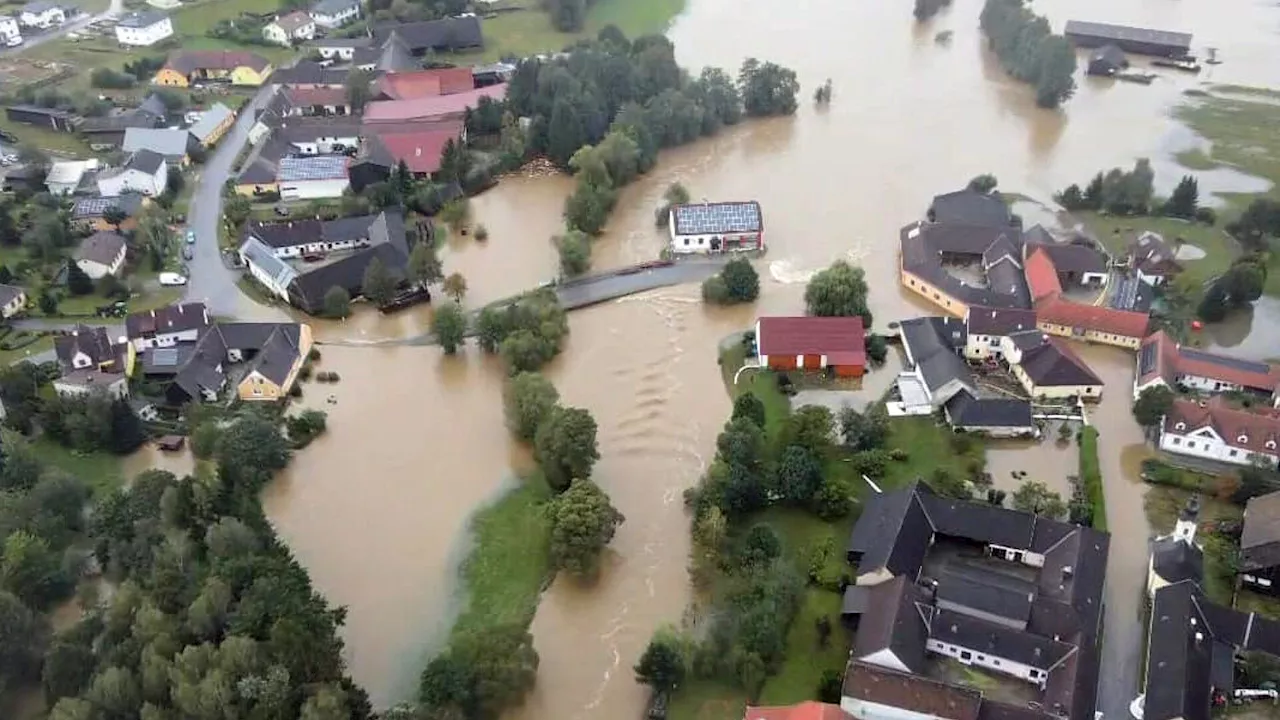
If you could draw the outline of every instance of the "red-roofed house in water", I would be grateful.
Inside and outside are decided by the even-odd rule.
[[[822,703],[814,701],[806,701],[791,706],[747,707],[742,720],[852,720],[852,716],[844,712],[839,705]]]
[[[400,162],[404,162],[411,174],[421,177],[429,177],[439,170],[445,146],[451,140],[460,143],[465,142],[464,126],[460,119],[444,122],[418,123],[393,123],[368,125],[364,129],[365,135],[361,150],[351,165],[350,176],[352,186],[358,190],[374,183],[386,180]]]
[[[1177,399],[1163,420],[1158,447],[1168,452],[1245,466],[1260,464],[1274,469],[1280,457],[1280,415],[1273,410],[1251,412],[1230,407],[1218,397],[1205,401]]]
[[[475,82],[471,67],[456,67],[454,68],[440,68],[417,71],[388,73],[379,78],[374,86],[374,100],[412,100],[421,98],[456,94],[475,90]]]
[[[835,375],[845,377],[861,377],[866,367],[865,331],[861,317],[761,317],[756,324],[757,355],[760,366],[776,370],[822,370],[830,368]]]

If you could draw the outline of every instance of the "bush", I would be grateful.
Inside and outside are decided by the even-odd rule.
[[[133,87],[137,81],[133,76],[105,67],[100,67],[93,70],[90,76],[92,87],[102,89],[128,89]]]
[[[321,351],[317,348],[313,347],[308,353],[307,359],[313,362],[318,361],[322,359]]]
[[[298,376],[299,380],[305,381],[311,379],[313,371],[310,365],[304,365],[300,368]]]
[[[1214,493],[1217,488],[1212,477],[1202,475],[1176,467],[1151,457],[1141,462],[1141,478],[1150,484],[1174,487],[1194,492]]]
[[[1105,500],[1102,484],[1097,445],[1098,439],[1098,432],[1096,428],[1089,426],[1082,429],[1078,436],[1079,448],[1079,475],[1092,512],[1092,524],[1095,529],[1107,530]]]
[[[1198,222],[1211,226],[1215,225],[1217,220],[1216,211],[1209,207],[1199,207],[1195,213],[1194,219]]]

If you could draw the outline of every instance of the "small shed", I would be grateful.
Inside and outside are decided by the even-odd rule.
[[[1087,74],[1091,75],[1108,77],[1129,67],[1129,62],[1121,49],[1112,43],[1097,48],[1091,55],[1087,68]]]

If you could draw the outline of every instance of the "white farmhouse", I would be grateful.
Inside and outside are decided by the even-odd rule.
[[[263,29],[264,38],[271,42],[288,47],[296,42],[310,40],[315,37],[316,26],[314,21],[307,13],[300,11],[295,11],[278,17],[272,22],[266,25]]]
[[[78,325],[69,333],[55,338],[55,353],[62,371],[61,377],[54,380],[53,385],[56,392],[63,396],[81,396],[93,393],[104,393],[113,398],[122,399],[128,396],[128,385],[129,347],[127,343],[112,341],[105,328]]]
[[[95,157],[87,160],[70,160],[54,162],[50,166],[45,181],[46,189],[53,195],[71,195],[79,188],[87,173],[98,170],[99,162]]]
[[[159,196],[167,189],[168,175],[168,163],[162,155],[148,150],[141,150],[132,154],[123,166],[99,174],[97,181],[100,197],[115,197],[128,193],[137,193],[147,196]]]
[[[277,180],[282,200],[303,200],[341,197],[349,186],[348,168],[349,158],[344,155],[322,155],[310,157],[283,157],[278,164]]]
[[[66,22],[68,15],[67,11],[60,4],[43,0],[36,0],[23,6],[18,16],[22,25],[44,29],[59,26]]]
[[[170,18],[162,13],[152,11],[131,12],[122,18],[117,25],[115,31],[118,42],[128,46],[143,47],[152,45],[172,36],[174,32]]]
[[[316,25],[331,29],[340,27],[354,21],[360,17],[361,6],[359,0],[322,0],[312,8],[311,15]]]
[[[18,21],[15,17],[7,15],[0,15],[0,42],[7,46],[20,44],[22,40]]]
[[[1158,446],[1167,452],[1242,466],[1260,464],[1274,468],[1280,458],[1276,445],[1280,439],[1280,419],[1273,413],[1255,413],[1229,407],[1216,397],[1207,401],[1175,400],[1173,406],[1163,420]]]
[[[672,251],[677,254],[734,252],[764,249],[763,223],[760,205],[755,201],[674,205],[670,210],[669,227]]]
[[[1275,392],[1280,386],[1280,365],[1223,356],[1180,345],[1163,331],[1158,331],[1145,339],[1139,349],[1134,387],[1135,401],[1145,389],[1159,386],[1208,394],[1237,392],[1268,400],[1274,405],[1280,405],[1280,396]]]
[[[993,357],[999,359],[1002,355],[1002,340],[1010,335],[1036,329],[1036,316],[1034,310],[1018,308],[997,308],[974,305],[969,307],[966,317],[966,342],[964,356],[973,360],[983,360]]]
[[[202,331],[210,326],[206,305],[196,302],[169,306],[153,310],[131,314],[126,319],[126,332],[129,341],[139,353],[155,348],[170,348],[181,342],[192,342],[198,339]]]
[[[7,319],[20,312],[26,307],[28,297],[24,289],[20,287],[11,285],[0,284],[0,318]]]
[[[96,280],[108,275],[117,275],[125,263],[127,248],[125,238],[114,232],[102,231],[95,233],[82,241],[74,255],[77,266],[91,278]]]
[[[289,299],[288,287],[298,275],[297,271],[285,261],[281,259],[267,246],[255,237],[248,237],[239,250],[241,261],[249,270],[254,279],[275,295],[286,301]]]

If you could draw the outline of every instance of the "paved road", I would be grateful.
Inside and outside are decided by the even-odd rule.
[[[18,47],[0,49],[0,56],[19,54],[24,50],[41,45],[66,35],[67,33],[80,30],[98,20],[123,14],[124,10],[123,0],[111,0],[109,7],[105,12],[94,15],[86,14],[55,29],[35,35],[24,35],[24,43]]]
[[[255,303],[244,295],[237,286],[238,273],[225,265],[218,243],[218,228],[222,220],[222,188],[232,175],[234,160],[248,141],[248,134],[255,122],[256,111],[266,103],[271,93],[271,86],[265,86],[241,111],[234,127],[221,140],[200,171],[190,206],[189,227],[195,231],[197,240],[193,249],[194,257],[188,263],[189,277],[185,300],[204,302],[212,314],[227,317],[251,317],[255,319],[268,319],[275,316],[283,317],[282,311]]]

